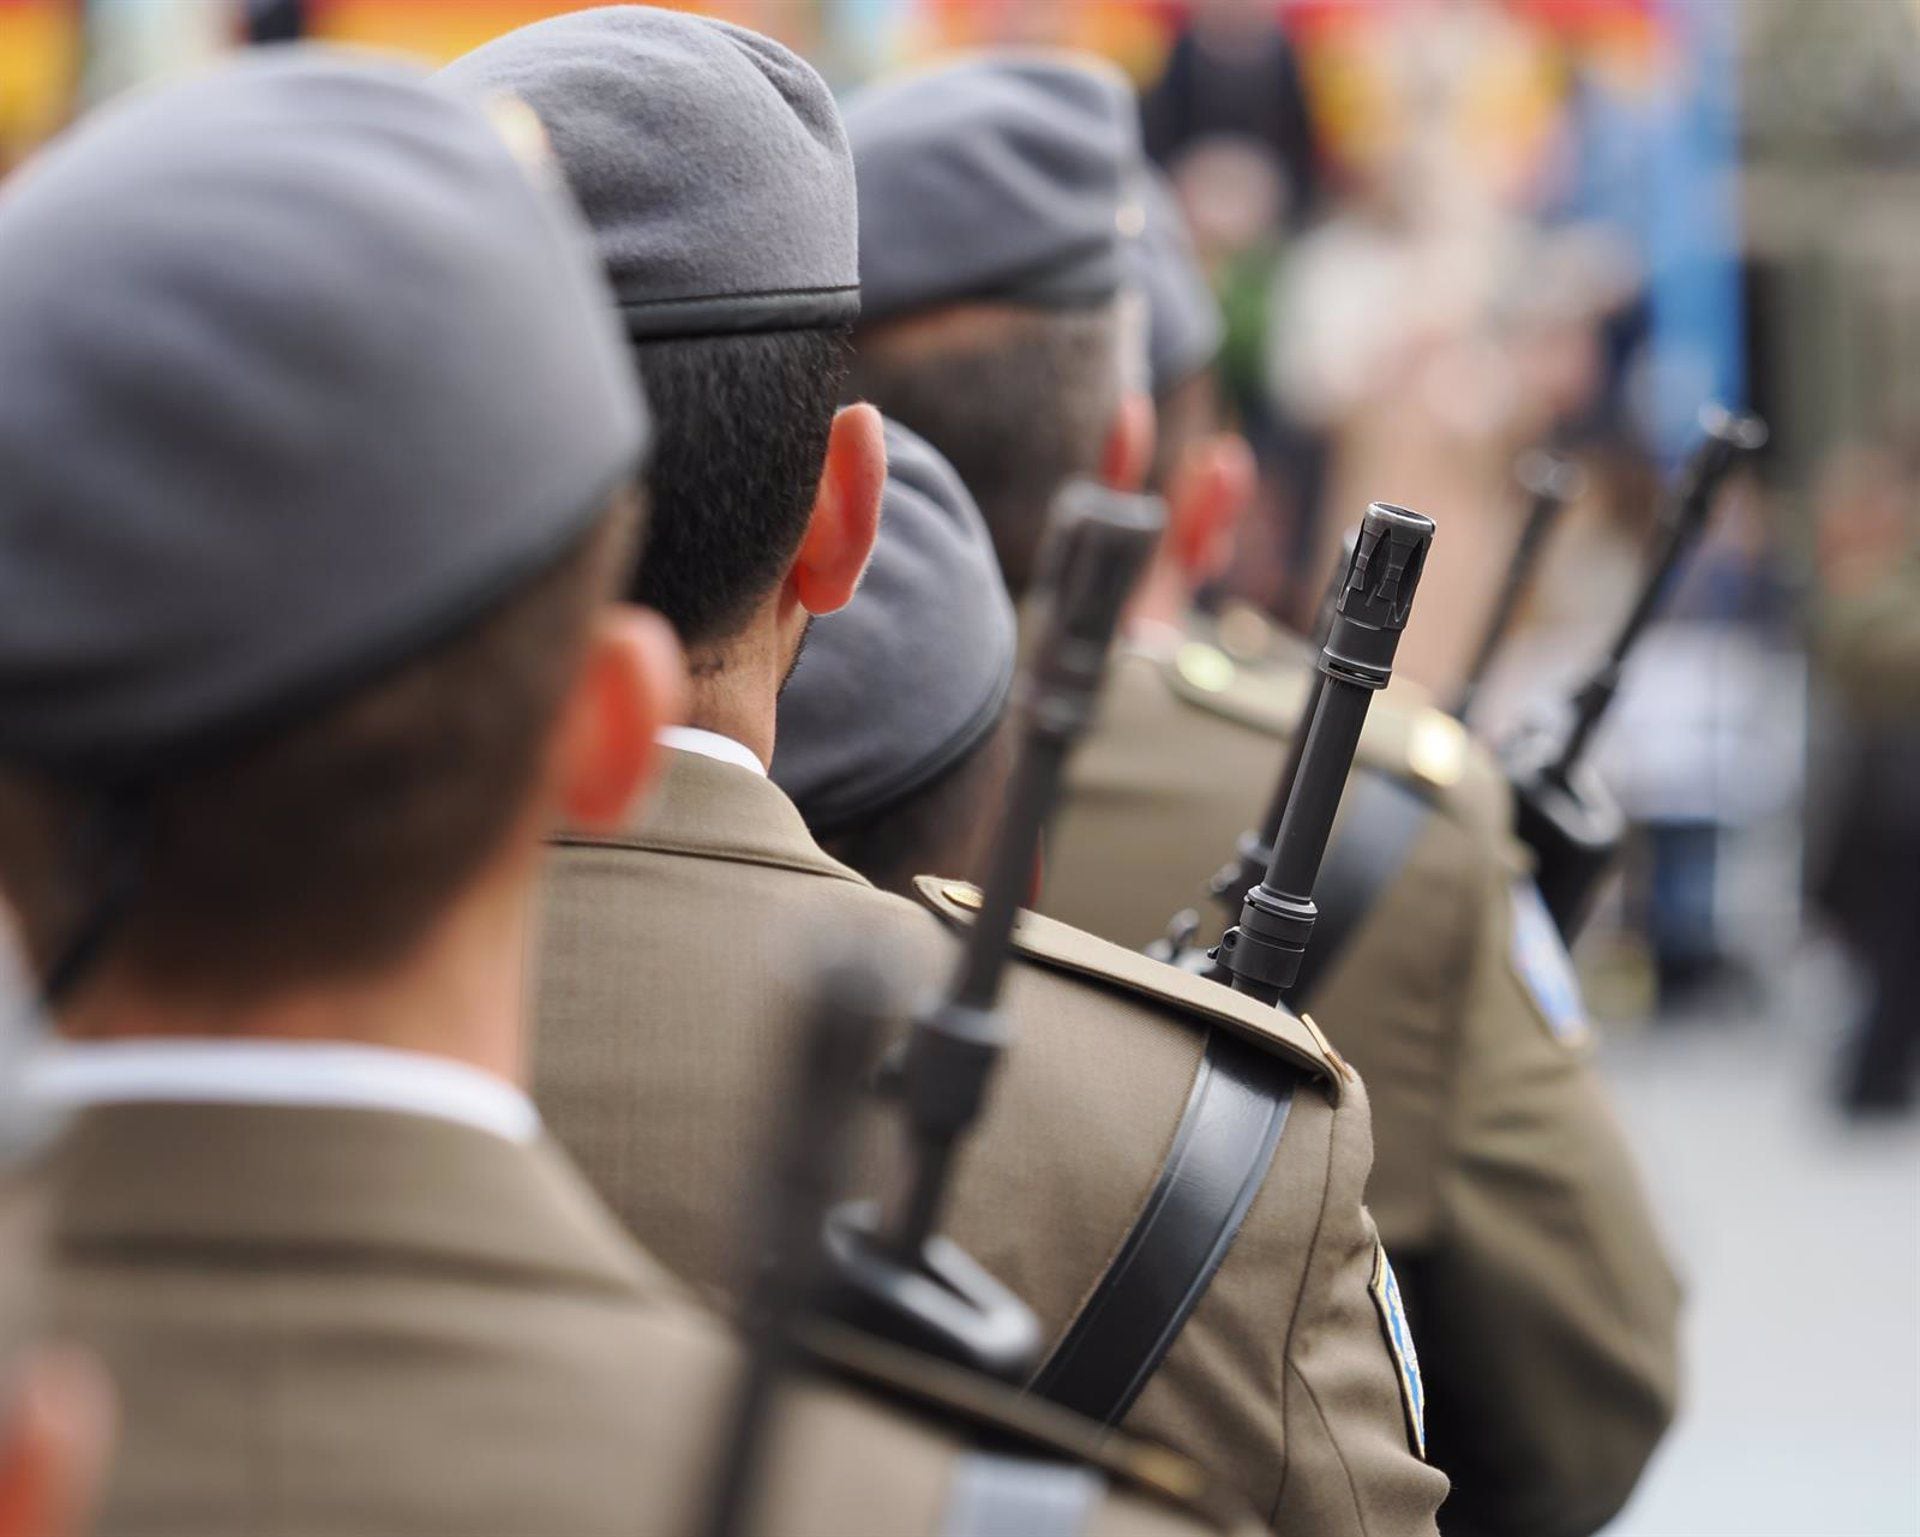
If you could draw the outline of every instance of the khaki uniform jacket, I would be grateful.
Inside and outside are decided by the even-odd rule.
[[[1315,1021],[1367,1082],[1375,1111],[1376,1160],[1367,1195],[1413,1314],[1429,1402],[1429,1454],[1455,1483],[1442,1520],[1447,1532],[1556,1537],[1594,1532],[1623,1504],[1676,1407],[1678,1292],[1629,1153],[1585,1052],[1581,1020],[1547,1019],[1514,962],[1515,880],[1525,873],[1498,770],[1462,739],[1448,750],[1448,722],[1387,697],[1375,701],[1362,758],[1414,781],[1422,764],[1439,810],[1416,840],[1403,869],[1309,1000]],[[1205,882],[1264,811],[1308,678],[1249,689],[1220,652],[1192,650],[1164,660],[1137,652],[1117,655],[1099,720],[1073,763],[1048,850],[1042,910],[1131,946],[1159,936],[1171,911],[1192,904],[1218,926]]]
[[[1371,1154],[1366,1103],[1297,1020],[1065,930],[1045,936],[1081,974],[1033,963],[1012,966],[1005,994],[1016,1038],[996,1077],[985,1118],[961,1153],[946,1229],[1034,1308],[1051,1340],[1060,1338],[1139,1213],[1180,1120],[1200,1056],[1206,1020],[1199,1010],[1149,995],[1166,978],[1281,1033],[1279,1048],[1318,1075],[1297,1091],[1273,1170],[1212,1286],[1124,1427],[1182,1451],[1243,1492],[1280,1530],[1325,1536],[1431,1532],[1445,1482],[1411,1453],[1398,1376],[1370,1290],[1377,1238],[1359,1200]],[[785,1083],[813,972],[809,948],[856,945],[900,965],[919,987],[944,985],[957,946],[945,923],[914,901],[879,891],[819,850],[786,795],[751,770],[677,752],[655,806],[625,836],[566,840],[550,868],[539,965],[535,1085],[544,1116],[615,1211],[676,1272],[724,1291],[738,1276],[730,1247],[757,1144]],[[893,1116],[877,1108],[860,1184],[873,1194],[900,1161]]]
[[[55,1327],[101,1351],[122,1394],[122,1435],[99,1537],[689,1537],[698,1531],[739,1358],[728,1336],[632,1244],[552,1146],[522,1147],[459,1125],[376,1111],[147,1103],[96,1108],[81,1115],[61,1159],[54,1229]],[[810,1385],[786,1394],[758,1528],[773,1537],[940,1533],[978,1460],[925,1414],[896,1411],[863,1392]],[[1088,1525],[1114,1537],[1190,1537],[1216,1528],[1155,1499],[1106,1491]]]

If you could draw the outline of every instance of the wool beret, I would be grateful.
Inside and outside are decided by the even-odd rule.
[[[1091,305],[1113,298],[1125,280],[1123,245],[1138,233],[1137,175],[1141,162],[1136,99],[1124,75],[1103,60],[1067,53],[1005,53],[978,56],[870,86],[849,99],[845,113],[859,184],[862,320],[871,323],[961,302],[1002,302],[1043,307]]]
[[[1159,172],[1149,169],[1139,185],[1145,218],[1141,237],[1128,250],[1136,288],[1144,295],[1147,309],[1149,365],[1153,392],[1160,397],[1213,363],[1223,342],[1224,328],[1220,306],[1201,267],[1182,211],[1172,189]]]
[[[0,755],[81,778],[146,779],[219,741],[303,714],[453,635],[575,546],[644,450],[645,415],[588,237],[552,171],[523,163],[487,116],[408,66],[296,46],[135,98],[90,119],[0,190],[0,651]]]
[[[842,610],[815,620],[779,706],[772,777],[790,795],[815,833],[831,833],[898,803],[961,760],[997,724],[1006,703],[1015,668],[1015,617],[982,515],[953,468],[924,440],[891,421],[886,428],[888,471],[880,531],[869,567],[854,599]]]
[[[859,312],[857,212],[851,159],[837,107],[819,74],[790,50],[749,30],[705,17],[641,6],[613,6],[558,15],[510,32],[446,66],[441,78],[462,90],[511,92],[536,110],[595,236],[629,332],[636,338],[685,337],[845,324]]]

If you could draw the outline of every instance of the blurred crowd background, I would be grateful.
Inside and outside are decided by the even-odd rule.
[[[1579,677],[1620,617],[1702,402],[1751,405],[1774,429],[1768,456],[1721,515],[1635,665],[1603,746],[1604,772],[1636,823],[1633,854],[1579,958],[1652,1179],[1702,1288],[1693,1415],[1625,1525],[1639,1532],[1920,1533],[1920,1147],[1910,1110],[1920,1055],[1920,0],[747,0],[703,7],[794,44],[840,86],[952,47],[1018,41],[1086,46],[1119,61],[1140,83],[1148,151],[1172,176],[1230,319],[1220,381],[1260,459],[1260,503],[1220,600],[1304,621],[1345,528],[1371,499],[1396,500],[1435,516],[1441,531],[1402,667],[1445,698],[1461,679],[1526,508],[1515,458],[1545,444],[1586,471],[1510,646],[1486,682],[1474,724],[1497,738]],[[563,5],[536,0],[0,0],[0,173],[91,103],[234,46],[304,35],[443,59]],[[1806,1276],[1855,1278],[1847,1297],[1805,1294],[1805,1251],[1859,1255]],[[1795,1498],[1840,1477],[1850,1505]]]

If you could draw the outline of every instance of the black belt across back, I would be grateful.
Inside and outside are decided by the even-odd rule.
[[[1262,1185],[1290,1109],[1299,1070],[1223,1029],[1209,1035],[1182,1118],[1151,1195],[1109,1268],[1034,1381],[1033,1391],[1102,1424],[1117,1424],[1157,1369],[1230,1248],[1247,1209]]]
[[[1262,1048],[1216,1027],[1209,1034],[1174,1140],[1139,1217],[1071,1326],[1033,1380],[1032,1391],[1102,1424],[1117,1425],[1161,1364],[1222,1263],[1271,1166],[1301,1072]],[[1330,849],[1314,894],[1321,911],[1295,996],[1305,997],[1361,924],[1402,864],[1430,810],[1417,794],[1384,775],[1356,774],[1347,817]]]

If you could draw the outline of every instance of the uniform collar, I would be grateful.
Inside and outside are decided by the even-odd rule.
[[[864,878],[820,849],[792,800],[764,774],[748,772],[730,762],[700,753],[674,749],[669,752],[666,773],[655,793],[622,830],[614,834],[565,832],[555,841],[561,846],[612,846],[797,870],[866,885]]]
[[[682,753],[691,753],[747,769],[763,777],[767,777],[767,768],[752,750],[734,738],[703,728],[688,726],[672,726],[660,729],[657,739],[661,745]]]
[[[57,1043],[28,1068],[27,1093],[63,1112],[106,1104],[156,1102],[376,1110],[442,1119],[524,1145],[539,1137],[540,1119],[529,1097],[516,1086],[472,1066],[424,1053],[352,1043],[213,1038],[176,1038]]]
[[[147,1102],[98,1105],[75,1116],[53,1163],[55,1244],[72,1252],[138,1253],[155,1244],[170,1252],[241,1257],[291,1252],[300,1262],[352,1268],[428,1265],[497,1275],[516,1284],[554,1284],[666,1296],[677,1288],[622,1232],[568,1161],[548,1142],[520,1145],[448,1120],[382,1111],[259,1105]]]

